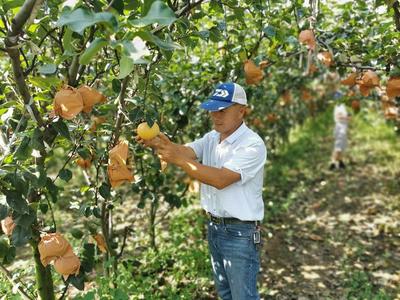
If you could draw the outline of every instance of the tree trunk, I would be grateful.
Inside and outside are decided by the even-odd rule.
[[[51,271],[50,266],[44,267],[41,262],[38,247],[38,242],[34,240],[31,244],[33,250],[35,263],[36,279],[37,290],[39,299],[44,300],[55,300],[54,289]]]
[[[152,248],[156,251],[157,251],[156,241],[156,237],[155,228],[156,227],[155,223],[155,219],[158,207],[158,201],[156,200],[151,202],[150,213],[149,224],[150,242]]]

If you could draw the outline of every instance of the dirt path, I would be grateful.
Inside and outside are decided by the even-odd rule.
[[[391,151],[383,152],[379,144],[365,147],[356,140],[352,144],[351,153],[356,157],[346,170],[333,172],[327,171],[326,163],[318,162],[304,189],[295,202],[286,213],[265,226],[265,232],[269,233],[262,250],[262,273],[263,299],[400,299],[400,169],[393,171],[393,164],[400,166],[399,157],[391,157]],[[381,141],[370,141],[370,143],[380,143]]]

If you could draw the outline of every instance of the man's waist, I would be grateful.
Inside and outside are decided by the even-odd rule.
[[[212,222],[216,224],[252,224],[256,225],[260,224],[260,221],[254,220],[242,220],[237,218],[231,217],[222,217],[216,216],[208,212],[207,213],[208,219]]]

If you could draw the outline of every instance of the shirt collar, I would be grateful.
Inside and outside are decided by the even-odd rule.
[[[235,142],[247,129],[248,128],[245,124],[244,122],[243,122],[240,127],[235,130],[232,134],[224,140],[231,144]]]

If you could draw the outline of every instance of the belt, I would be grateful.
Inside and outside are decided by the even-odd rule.
[[[228,217],[230,218],[218,217],[213,215],[209,213],[207,213],[210,221],[216,224],[252,224],[256,225],[256,226],[260,224],[260,221],[243,221],[239,219]]]

